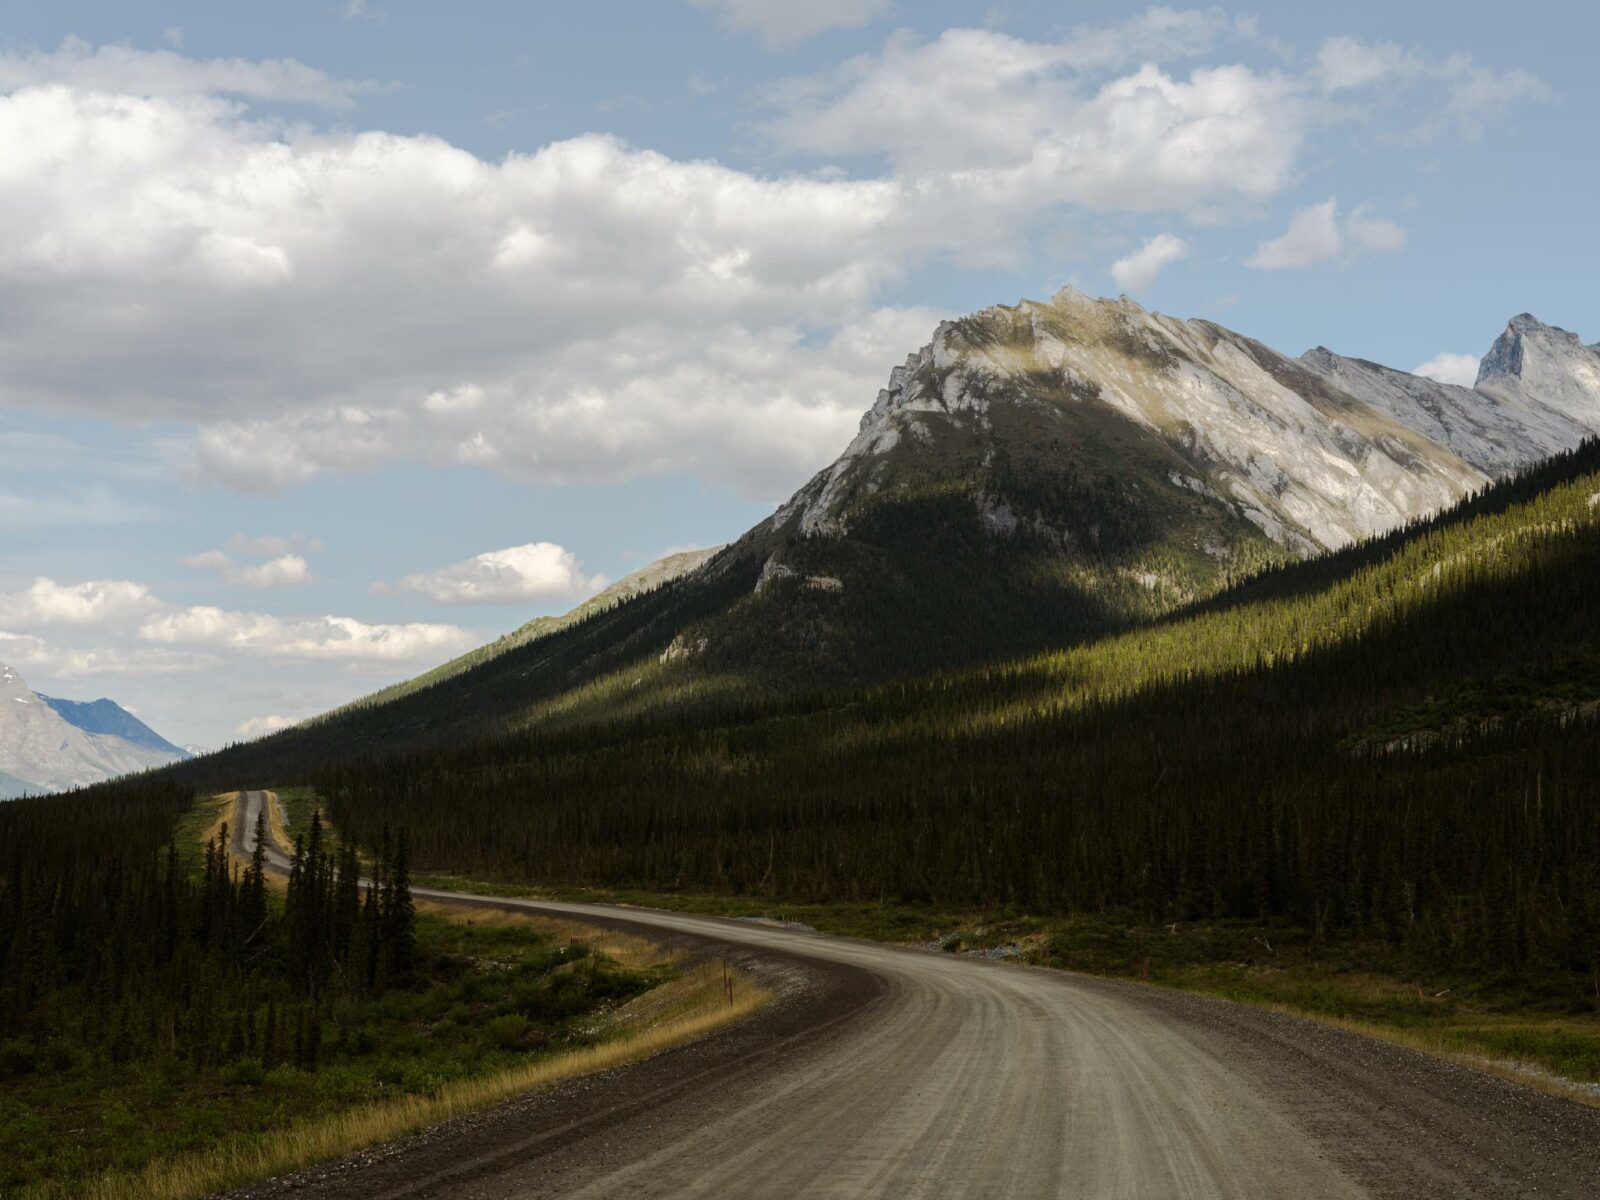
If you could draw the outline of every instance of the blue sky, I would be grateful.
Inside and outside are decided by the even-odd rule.
[[[550,611],[674,548],[726,541],[756,522],[842,446],[888,372],[946,316],[1075,285],[1218,321],[1295,354],[1313,345],[1459,378],[1517,311],[1598,337],[1594,46],[1600,20],[1588,6],[1387,4],[1213,8],[866,0],[661,0],[581,4],[325,2],[270,5],[62,3],[9,7],[0,20],[0,656],[43,692],[122,700],[168,736],[209,746],[308,716]]]

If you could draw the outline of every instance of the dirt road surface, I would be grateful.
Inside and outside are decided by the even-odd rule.
[[[1351,1197],[1592,1199],[1600,1195],[1600,1112],[1371,1039],[1240,1005],[1073,974],[667,911],[487,898],[417,888],[415,894],[469,905],[551,913],[621,928],[730,959],[775,991],[777,1001],[734,1029],[630,1067],[573,1082],[245,1192],[241,1196],[521,1198],[854,1198],[1070,1197],[1085,1200],[1313,1200]],[[247,854],[262,793],[244,794],[234,849]]]

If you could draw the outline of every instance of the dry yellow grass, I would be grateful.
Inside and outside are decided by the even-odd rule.
[[[401,1097],[355,1108],[265,1135],[235,1139],[206,1152],[152,1165],[139,1173],[112,1173],[72,1193],[88,1200],[190,1200],[321,1162],[474,1111],[551,1084],[634,1062],[713,1032],[756,1011],[769,998],[767,992],[736,976],[730,1001],[719,965],[707,964],[622,1008],[610,1022],[620,1037],[486,1077],[447,1084],[434,1095]],[[65,1193],[41,1188],[23,1192],[23,1200],[61,1200]]]

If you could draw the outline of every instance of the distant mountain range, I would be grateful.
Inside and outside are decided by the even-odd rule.
[[[1048,301],[997,307],[939,326],[930,343],[894,369],[849,446],[769,518],[704,562],[661,574],[620,602],[586,606],[555,622],[537,622],[444,668],[277,738],[363,748],[697,709],[869,683],[1070,645],[1163,617],[1267,566],[1319,554],[1418,520],[1600,430],[1600,348],[1525,314],[1512,319],[1484,358],[1474,388],[1453,386],[1319,348],[1295,359],[1209,321],[1170,318],[1123,299],[1097,300],[1069,288]]]
[[[124,774],[188,759],[191,753],[169,742],[108,698],[84,703],[35,694],[15,670],[0,663],[0,798],[55,791],[93,783]]]

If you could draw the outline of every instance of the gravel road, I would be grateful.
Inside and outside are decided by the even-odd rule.
[[[730,958],[774,990],[778,1000],[737,1028],[627,1068],[555,1088],[334,1163],[241,1192],[240,1196],[653,1198],[660,1197],[1072,1197],[1087,1200],[1190,1200],[1351,1197],[1484,1198],[1600,1196],[1600,1112],[1357,1035],[1227,1002],[1061,972],[665,911],[471,897],[419,888],[415,894],[473,905],[547,912],[631,930]],[[246,853],[260,793],[245,794],[237,849]]]

